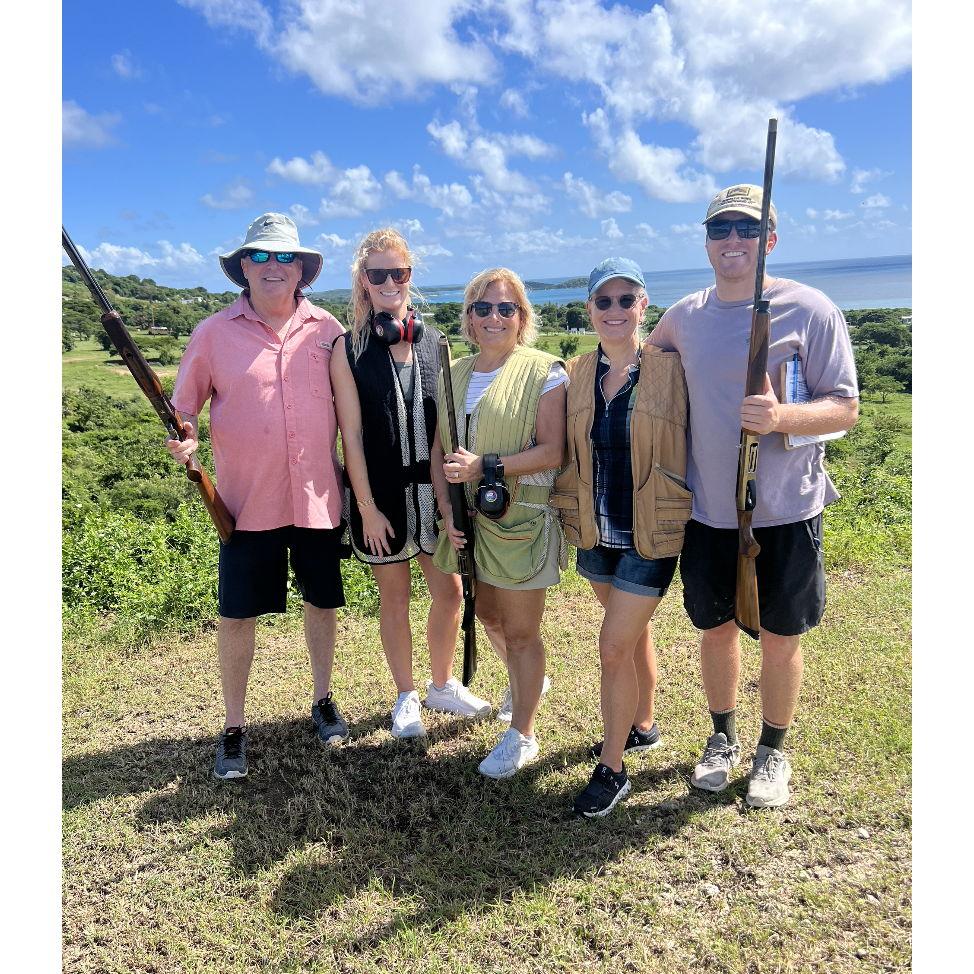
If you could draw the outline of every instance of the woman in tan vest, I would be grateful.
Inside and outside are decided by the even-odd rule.
[[[605,611],[599,639],[604,740],[592,749],[599,761],[589,783],[574,801],[575,812],[589,817],[606,815],[631,789],[622,756],[654,748],[661,743],[654,717],[656,666],[650,619],[673,578],[692,499],[686,484],[686,388],[679,356],[650,347],[641,351],[639,328],[649,301],[640,267],[626,258],[610,258],[600,263],[590,274],[587,309],[600,343],[594,351],[569,360],[566,367],[571,378],[568,396],[567,462],[556,483],[552,502],[559,510],[568,540],[578,548],[577,569],[588,580]]]
[[[562,530],[548,502],[555,472],[562,462],[565,438],[565,370],[557,358],[530,347],[536,338],[535,315],[519,276],[502,267],[480,272],[465,288],[461,331],[480,351],[456,362],[451,369],[459,443],[457,451],[444,454],[442,440],[446,426],[446,403],[441,381],[439,419],[432,453],[434,464],[439,459],[448,482],[465,485],[468,502],[473,510],[478,485],[486,475],[503,484],[510,497],[506,509],[474,513],[474,555],[477,571],[476,611],[497,653],[505,661],[509,676],[511,727],[478,768],[486,777],[508,778],[539,754],[533,724],[545,683],[545,658],[540,629],[547,587],[558,582],[564,562]],[[434,560],[443,571],[457,571],[455,550],[463,546],[463,535],[454,529],[449,493],[437,487],[437,501],[445,525]]]

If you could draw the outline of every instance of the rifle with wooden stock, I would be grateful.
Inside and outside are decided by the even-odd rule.
[[[141,351],[127,330],[120,315],[113,307],[64,228],[62,226],[62,246],[103,313],[100,319],[114,346],[142,391],[149,400],[172,439],[184,440],[183,421],[166,394],[157,375],[149,365]],[[205,470],[193,454],[185,466],[186,477],[197,486],[204,504],[223,544],[229,540],[235,527],[234,519],[225,505]]]
[[[475,619],[476,577],[473,551],[474,547],[474,532],[463,484],[448,483],[454,528],[464,534],[466,545],[457,552],[464,606],[461,626],[464,636],[463,670],[462,681],[466,687],[472,683],[477,669],[477,653]],[[448,452],[455,452],[459,444],[452,381],[450,347],[448,339],[441,335],[439,339],[439,347],[449,424],[448,432],[449,437]],[[441,429],[441,442],[444,433]]]
[[[740,436],[740,450],[737,477],[736,498],[739,538],[735,601],[735,620],[739,628],[755,639],[759,638],[760,612],[756,574],[756,559],[761,549],[752,531],[752,516],[757,500],[756,477],[760,435],[742,428]],[[763,292],[777,126],[777,118],[771,118],[768,124],[763,190],[754,297],[745,397],[763,393],[767,368],[770,334],[770,302],[763,297]]]

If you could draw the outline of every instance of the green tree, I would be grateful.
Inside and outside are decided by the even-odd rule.
[[[563,359],[567,359],[571,357],[577,352],[579,345],[578,337],[570,336],[559,341],[559,348]]]
[[[573,303],[566,306],[565,317],[565,328],[586,328],[588,324],[588,317],[583,304],[579,303]]]
[[[888,395],[903,391],[903,384],[888,375],[878,375],[873,381],[870,387],[869,391],[874,394],[879,394],[884,405],[887,401]]]

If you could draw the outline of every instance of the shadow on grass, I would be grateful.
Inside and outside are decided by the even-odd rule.
[[[352,908],[357,897],[378,898],[389,906],[377,921],[349,925],[348,949],[358,950],[405,930],[434,929],[465,912],[481,910],[548,886],[558,878],[593,875],[630,851],[643,848],[651,834],[677,834],[693,816],[739,799],[733,791],[712,797],[691,793],[649,804],[622,804],[603,820],[577,819],[570,814],[571,801],[585,777],[563,772],[592,762],[582,747],[546,753],[512,779],[493,782],[476,772],[483,749],[463,734],[470,724],[458,719],[437,719],[426,739],[399,742],[375,731],[388,725],[388,714],[382,713],[353,725],[351,743],[339,748],[322,749],[305,719],[259,724],[250,727],[250,778],[226,784],[211,778],[214,738],[157,738],[111,751],[68,759],[63,766],[63,803],[68,810],[115,797],[148,795],[136,814],[147,824],[187,823],[217,815],[220,825],[198,830],[172,855],[180,855],[195,843],[226,839],[232,846],[236,870],[250,876],[309,848],[283,876],[269,905],[273,911],[288,918],[313,919],[324,912]],[[690,765],[659,766],[657,758],[638,758],[628,765],[635,792],[661,791],[672,796],[672,784],[689,779]]]

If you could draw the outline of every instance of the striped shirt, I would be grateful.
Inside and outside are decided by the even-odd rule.
[[[602,382],[610,367],[610,361],[600,348],[595,377],[595,412],[591,432],[593,448],[593,465],[595,517],[602,546],[612,548],[633,548],[632,518],[633,508],[633,492],[631,450],[631,415],[637,396],[640,367],[638,362],[629,367],[626,383],[607,402],[602,387]]]

